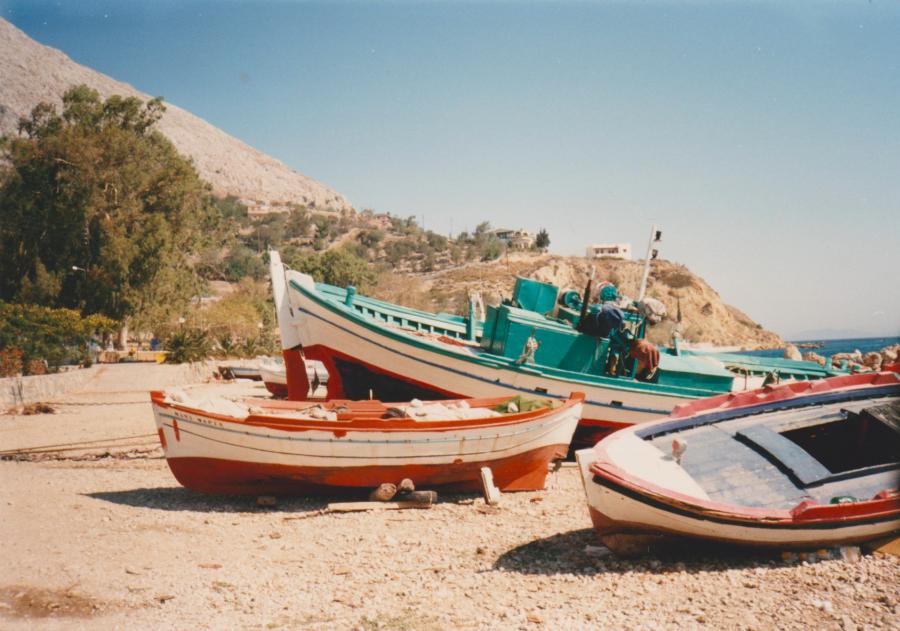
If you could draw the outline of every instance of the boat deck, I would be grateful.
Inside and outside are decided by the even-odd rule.
[[[834,498],[849,496],[858,499],[869,499],[885,489],[897,488],[900,475],[900,434],[894,421],[900,414],[900,397],[881,397],[785,411],[766,415],[765,423],[754,415],[699,426],[676,433],[689,444],[680,463],[713,501],[752,507],[792,508],[802,501],[811,499],[820,504],[829,504]],[[665,453],[670,453],[674,433],[666,433],[649,439],[652,444]],[[876,417],[863,410],[876,408]],[[816,451],[815,457],[803,447]]]

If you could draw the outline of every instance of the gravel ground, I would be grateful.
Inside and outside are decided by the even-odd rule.
[[[872,553],[857,561],[784,561],[778,552],[759,552],[683,545],[657,557],[620,561],[596,546],[576,469],[567,467],[552,475],[546,491],[503,495],[500,509],[490,509],[476,495],[446,496],[433,509],[321,515],[324,500],[281,499],[275,508],[258,508],[253,498],[202,496],[179,487],[157,449],[150,445],[87,449],[26,461],[0,461],[0,628],[281,628],[338,629],[558,628],[885,629],[900,629],[900,563],[896,557]],[[166,386],[169,367],[113,366],[82,391],[56,403],[57,415],[0,417],[0,450],[153,431],[150,404],[139,403],[148,388]],[[252,384],[227,387],[252,391]]]

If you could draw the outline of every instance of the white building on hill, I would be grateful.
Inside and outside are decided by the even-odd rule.
[[[490,232],[501,241],[505,242],[511,249],[520,249],[524,250],[529,249],[535,244],[535,236],[529,232],[524,230],[515,230],[502,228],[498,228]]]
[[[587,246],[586,255],[589,258],[601,258],[606,257],[627,260],[631,260],[632,256],[630,243],[600,243]]]

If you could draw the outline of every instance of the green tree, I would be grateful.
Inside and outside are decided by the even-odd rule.
[[[435,250],[445,250],[448,246],[448,239],[442,235],[433,232],[429,230],[425,232],[428,245]]]
[[[309,213],[304,207],[299,206],[295,206],[289,216],[285,226],[285,238],[292,239],[308,236],[310,227],[313,223]]]
[[[250,278],[259,280],[265,277],[267,273],[267,269],[259,254],[248,248],[242,245],[236,245],[230,249],[229,253],[224,257],[224,262],[223,279],[234,282],[246,278]]]
[[[312,276],[317,281],[342,287],[352,285],[364,290],[374,285],[377,279],[376,274],[370,268],[366,260],[345,249],[341,248],[310,255],[290,262],[291,267]]]
[[[541,228],[537,235],[535,240],[534,247],[539,250],[545,250],[549,247],[550,243],[549,235],[546,229]]]
[[[190,161],[179,155],[171,143],[153,128],[165,109],[159,98],[145,102],[115,95],[103,101],[97,92],[81,84],[65,92],[61,114],[52,104],[40,103],[19,125],[19,135],[2,138],[2,156],[7,164],[0,173],[0,300],[32,299],[49,306],[75,308],[86,314],[101,314],[120,321],[149,308],[178,309],[199,290],[200,280],[193,270],[191,255],[209,234],[220,215],[212,206],[209,188],[199,177]]]
[[[213,199],[213,203],[219,211],[222,216],[227,219],[233,219],[240,223],[247,223],[249,220],[247,206],[241,202],[237,197],[230,195],[229,196]]]
[[[73,309],[53,309],[35,305],[11,304],[0,301],[0,349],[8,350],[15,349],[20,350],[21,362],[25,365],[34,361],[47,363],[51,369],[66,363],[84,362],[89,356],[88,344],[93,336],[100,336],[113,330],[117,323],[98,315],[83,317]]]
[[[357,241],[367,248],[375,248],[384,238],[384,232],[377,229],[370,230],[362,230],[357,236]]]

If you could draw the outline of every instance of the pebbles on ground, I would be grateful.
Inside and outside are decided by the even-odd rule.
[[[625,560],[607,553],[593,536],[577,469],[564,468],[549,477],[547,491],[504,495],[499,508],[486,507],[478,495],[445,496],[429,510],[320,514],[328,499],[278,498],[274,506],[258,506],[256,497],[234,498],[197,495],[178,486],[157,450],[134,459],[107,457],[88,460],[47,459],[35,462],[0,462],[0,537],[4,557],[0,569],[0,627],[11,629],[97,627],[152,628],[454,629],[458,628],[559,629],[900,629],[900,560],[890,555],[865,555],[858,560],[806,560],[779,553],[680,545],[658,557]],[[87,410],[64,410],[33,435],[48,442],[74,440],[83,425],[98,426]],[[116,408],[102,419],[110,432],[154,426],[149,405]],[[35,417],[17,417],[11,424],[0,420],[0,441]],[[130,372],[116,378],[137,382]]]

